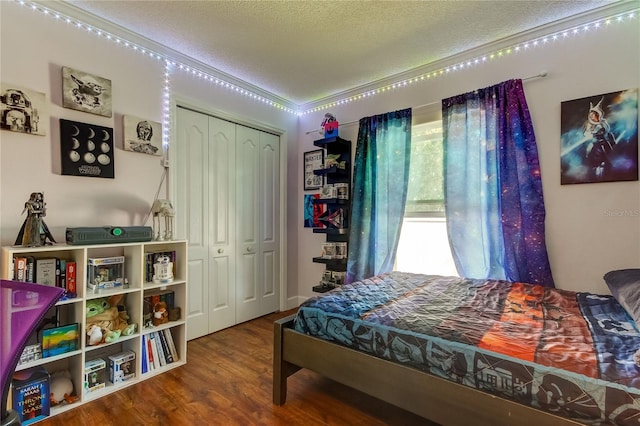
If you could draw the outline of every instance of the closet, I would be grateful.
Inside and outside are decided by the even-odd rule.
[[[178,227],[183,230],[188,243],[190,288],[188,297],[187,338],[192,339],[278,310],[280,297],[280,139],[277,135],[178,106],[176,124],[176,146],[172,147],[176,158],[177,173],[175,190]]]

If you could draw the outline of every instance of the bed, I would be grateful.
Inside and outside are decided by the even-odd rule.
[[[639,313],[640,269],[609,272],[605,277],[613,295],[597,295],[496,280],[481,280],[392,272],[347,285],[303,302],[296,314],[274,323],[273,403],[281,406],[286,400],[287,378],[303,367],[443,425],[555,425],[600,424],[627,425],[640,423],[640,338],[635,316]]]

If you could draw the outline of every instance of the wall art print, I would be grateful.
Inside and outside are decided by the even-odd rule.
[[[124,150],[159,156],[163,155],[162,146],[162,124],[160,123],[133,116],[125,115],[123,120],[124,126]]]
[[[4,130],[43,136],[47,134],[49,119],[45,94],[15,85],[8,84],[4,82],[0,84],[0,128]]]
[[[76,350],[79,348],[79,340],[78,323],[73,323],[68,325],[42,330],[42,357],[44,358],[58,355]]]
[[[114,156],[113,129],[96,125],[60,119],[62,175],[68,175],[107,178],[114,178]]]
[[[324,224],[319,220],[326,210],[326,204],[317,204],[314,200],[320,200],[320,194],[304,194],[304,227],[311,228],[323,228]]]
[[[571,184],[638,180],[638,88],[591,96],[561,103],[561,184]]]
[[[318,170],[324,168],[324,150],[320,149],[318,150],[309,151],[304,153],[304,191],[318,189],[324,184],[324,176],[314,174],[313,170]]]
[[[107,117],[112,117],[112,89],[111,80],[67,67],[62,67],[63,107],[86,112]]]

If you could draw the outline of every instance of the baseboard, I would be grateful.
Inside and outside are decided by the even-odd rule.
[[[287,299],[286,306],[287,310],[296,308],[300,306],[307,298],[302,296],[295,296]]]

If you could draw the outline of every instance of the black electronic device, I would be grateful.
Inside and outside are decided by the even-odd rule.
[[[142,242],[151,241],[153,233],[151,227],[145,226],[130,226],[126,227],[108,226],[102,227],[75,227],[66,229],[66,243],[72,245],[80,245],[103,244],[131,242]]]

